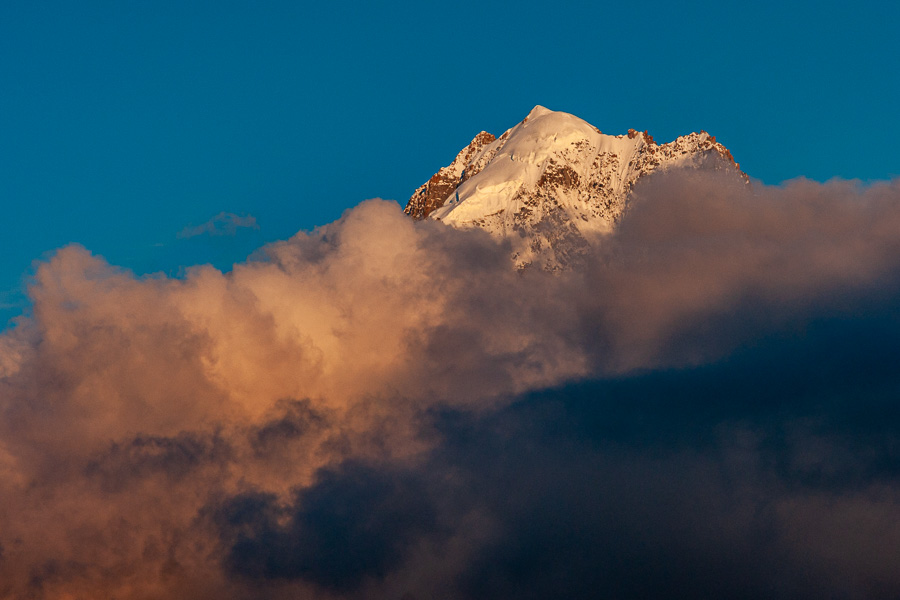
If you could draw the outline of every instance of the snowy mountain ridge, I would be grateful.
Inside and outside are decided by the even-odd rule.
[[[414,192],[404,211],[415,219],[433,218],[459,228],[480,227],[497,236],[511,239],[515,263],[520,268],[532,265],[549,270],[565,269],[577,263],[590,247],[589,239],[610,232],[625,210],[628,195],[638,179],[654,172],[677,168],[727,169],[746,179],[728,150],[705,131],[689,134],[659,146],[648,133],[629,130],[627,135],[606,135],[592,125],[573,115],[536,106],[524,120],[497,138],[486,132],[479,133],[454,159]]]

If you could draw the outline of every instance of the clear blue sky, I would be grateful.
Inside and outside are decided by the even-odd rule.
[[[661,142],[703,128],[728,146],[747,173],[770,184],[794,177],[884,179],[900,172],[900,78],[896,73],[900,50],[896,37],[900,8],[888,2],[770,2],[741,6],[727,2],[510,3],[342,2],[68,2],[35,0],[0,4],[0,204],[3,208],[0,262],[0,325],[23,309],[22,282],[34,260],[67,243],[78,242],[111,261],[141,273],[161,270],[176,275],[180,266],[208,261],[225,268],[260,244],[329,222],[363,199],[378,196],[402,201],[481,129],[499,133],[523,118],[535,103],[574,113],[609,133],[646,128]],[[235,236],[177,236],[222,212],[255,216],[259,229],[239,228]]]

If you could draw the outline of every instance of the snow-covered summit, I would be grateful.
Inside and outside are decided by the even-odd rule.
[[[536,105],[524,120],[497,138],[482,131],[461,151],[450,165],[441,169],[412,195],[404,211],[416,219],[433,218],[457,227],[480,227],[498,236],[509,237],[513,244],[516,264],[521,267],[532,264],[551,270],[564,268],[578,261],[590,246],[587,239],[611,230],[625,209],[627,195],[640,177],[656,171],[682,167],[728,169],[745,178],[728,150],[705,132],[693,133],[659,146],[648,133],[629,130],[627,135],[605,135],[592,125],[573,115]]]

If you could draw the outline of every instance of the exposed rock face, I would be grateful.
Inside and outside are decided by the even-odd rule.
[[[443,168],[413,194],[404,211],[415,219],[434,218],[457,227],[480,227],[498,236],[508,237],[513,243],[515,264],[521,268],[532,265],[550,270],[565,269],[577,263],[590,247],[589,239],[610,231],[625,210],[628,195],[638,179],[653,172],[675,168],[726,169],[746,179],[728,150],[705,132],[693,133],[659,146],[648,133],[629,130],[628,135],[604,135],[597,128],[570,114],[552,111],[538,106],[520,123],[497,138],[483,131],[448,166]]]
[[[492,134],[482,131],[461,151],[450,165],[442,168],[429,179],[426,183],[419,187],[408,202],[405,212],[416,219],[421,219],[429,216],[434,210],[443,206],[447,198],[454,193],[459,184],[474,173],[466,168],[475,156],[487,145],[496,140]]]

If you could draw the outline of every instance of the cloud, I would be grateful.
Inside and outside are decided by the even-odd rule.
[[[900,583],[889,558],[900,552],[900,531],[891,520],[900,502],[896,357],[900,344],[900,183],[808,182],[746,187],[712,172],[657,175],[635,190],[632,206],[613,235],[598,240],[582,269],[557,275],[511,269],[510,248],[480,231],[460,231],[436,222],[412,222],[391,201],[366,201],[327,226],[269,246],[225,274],[207,265],[190,269],[183,278],[138,278],[77,246],[64,247],[39,267],[29,291],[34,310],[0,337],[0,535],[0,597],[247,598],[594,597],[599,589],[614,597],[897,597]]]
[[[367,577],[381,578],[397,567],[406,554],[410,542],[423,535],[437,533],[433,503],[426,500],[428,491],[414,472],[400,472],[349,461],[334,469],[322,469],[311,486],[297,490],[291,503],[281,506],[272,494],[248,493],[229,498],[216,512],[216,519],[230,548],[225,567],[235,575],[253,581],[273,579],[305,580],[325,588],[340,591],[354,590]]]
[[[240,216],[233,213],[221,212],[208,221],[198,226],[190,226],[185,228],[176,235],[180,239],[184,239],[206,234],[213,236],[234,236],[239,228],[243,228],[260,229],[255,217],[251,215]]]

